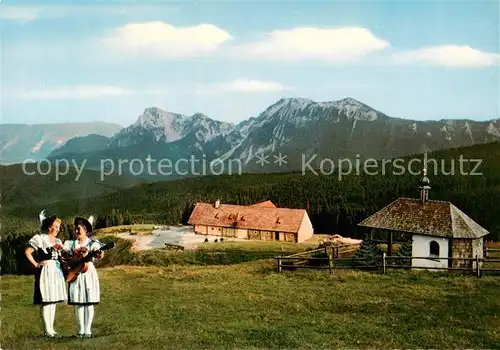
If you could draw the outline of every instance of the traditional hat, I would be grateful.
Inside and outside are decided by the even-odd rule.
[[[58,219],[56,215],[51,215],[53,216],[47,217],[45,215],[45,210],[42,210],[39,214],[39,218],[41,226],[41,231],[46,232],[47,232],[51,225]]]
[[[92,226],[94,221],[94,217],[92,215],[87,219],[86,219],[82,217],[76,217],[74,220],[74,226],[81,225],[85,226],[87,233],[91,233],[93,228]]]

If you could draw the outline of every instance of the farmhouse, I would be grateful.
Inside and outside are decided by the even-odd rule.
[[[253,240],[279,241],[294,242],[299,243],[305,241],[313,235],[313,227],[306,210],[302,209],[277,208],[272,202],[268,201],[262,202],[247,206],[223,204],[218,200],[214,203],[197,203],[188,221],[189,224],[194,226],[194,230],[196,234],[239,238]]]
[[[357,225],[378,231],[382,231],[388,236],[388,252],[391,252],[393,233],[401,233],[410,234],[412,241],[412,256],[429,258],[431,259],[412,259],[412,267],[439,267],[443,268],[454,267],[472,267],[476,264],[468,260],[438,259],[441,258],[483,258],[483,237],[490,233],[478,224],[450,202],[434,200],[428,200],[428,194],[430,181],[427,177],[426,169],[424,169],[424,176],[420,181],[420,199],[406,198],[399,198],[382,209],[365,219]]]

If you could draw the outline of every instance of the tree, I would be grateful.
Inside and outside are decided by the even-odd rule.
[[[105,227],[108,227],[113,226],[113,222],[111,216],[109,214],[105,214],[104,223],[105,221]]]
[[[131,225],[132,223],[132,219],[130,213],[128,211],[125,211],[124,215],[123,213],[123,225]]]
[[[96,221],[95,228],[97,229],[101,228],[105,228],[107,226],[106,217],[99,215],[98,214]]]
[[[352,259],[354,266],[372,266],[377,264],[380,260],[382,252],[374,242],[367,236],[363,241],[359,249],[355,253]]]
[[[398,265],[405,266],[411,266],[411,259],[403,258],[404,257],[411,257],[412,255],[412,241],[411,241],[404,243],[398,250],[395,255],[396,256],[401,258],[395,259],[395,263]]]

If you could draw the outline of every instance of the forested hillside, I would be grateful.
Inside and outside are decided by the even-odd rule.
[[[214,201],[219,198],[223,203],[250,204],[264,200],[272,200],[278,207],[304,208],[308,210],[316,233],[338,233],[345,236],[359,236],[364,233],[356,226],[359,221],[401,196],[418,198],[421,163],[414,160],[411,168],[413,175],[408,172],[410,159],[424,159],[422,154],[400,160],[397,168],[386,162],[384,175],[381,160],[377,167],[371,167],[367,170],[373,173],[378,171],[378,175],[364,174],[362,165],[358,176],[354,167],[352,174],[339,177],[337,172],[327,175],[317,175],[308,170],[305,174],[292,173],[251,174],[227,176],[214,176],[138,185],[128,189],[120,189],[112,193],[83,200],[65,200],[48,205],[36,204],[10,205],[3,210],[10,220],[34,220],[41,209],[66,217],[77,215],[103,215],[115,209],[131,213],[133,222],[152,222],[170,224],[185,223],[194,204],[199,201]],[[429,177],[431,182],[430,199],[449,200],[492,233],[488,239],[500,240],[500,142],[426,154],[428,159],[437,159],[438,169],[429,161]],[[468,161],[460,168],[460,158]],[[454,175],[443,174],[451,171],[454,166]],[[402,175],[402,166],[406,169]]]
[[[48,168],[47,163],[40,162],[38,166],[34,163],[25,165],[19,164],[0,166],[1,192],[2,196],[1,201],[3,207],[22,207],[26,205],[42,205],[68,199],[80,200],[84,198],[111,193],[121,188],[125,188],[147,182],[140,178],[128,175],[112,175],[101,178],[101,172],[72,167],[67,168],[62,163],[59,168],[60,174],[56,175],[55,164]]]

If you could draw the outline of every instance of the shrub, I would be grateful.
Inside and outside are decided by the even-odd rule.
[[[24,254],[26,248],[31,237],[39,232],[33,231],[35,232],[28,232],[8,235],[7,237],[3,237],[0,243],[1,251],[1,270],[2,274],[33,274],[35,270]]]

